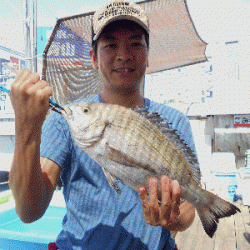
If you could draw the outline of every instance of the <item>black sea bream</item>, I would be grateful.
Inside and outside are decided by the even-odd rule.
[[[199,184],[200,178],[199,168],[196,167],[197,162],[196,157],[188,146],[179,137],[175,130],[171,129],[165,121],[157,114],[148,112],[145,108],[137,108],[133,110],[117,105],[97,103],[86,103],[83,102],[64,106],[66,112],[62,112],[70,126],[73,137],[77,145],[102,167],[105,175],[110,185],[119,193],[120,191],[114,179],[118,179],[136,191],[141,186],[145,186],[148,190],[148,179],[153,176],[159,180],[162,175],[166,175],[172,180],[178,180],[181,187],[182,194],[182,198],[192,203],[197,210],[206,233],[212,238],[217,228],[218,219],[232,215],[240,211],[237,207],[230,203],[201,188]],[[159,200],[161,199],[159,189]]]

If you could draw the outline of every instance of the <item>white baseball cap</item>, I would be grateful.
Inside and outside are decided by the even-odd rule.
[[[141,26],[149,35],[149,25],[148,18],[145,11],[138,5],[127,0],[111,0],[104,5],[96,11],[93,17],[93,41],[96,41],[105,27],[110,23],[114,21],[121,20],[128,20],[133,21]]]

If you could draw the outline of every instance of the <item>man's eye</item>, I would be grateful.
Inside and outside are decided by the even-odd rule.
[[[108,48],[115,48],[117,46],[114,44],[109,44],[104,47]]]
[[[141,43],[137,42],[133,43],[132,42],[132,47],[138,48],[143,46]]]

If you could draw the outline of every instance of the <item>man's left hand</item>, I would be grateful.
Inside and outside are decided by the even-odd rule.
[[[147,194],[145,187],[140,187],[139,192],[145,220],[148,224],[155,226],[161,226],[168,230],[175,230],[179,228],[179,221],[178,221],[180,214],[180,205],[181,189],[179,184],[177,180],[170,181],[167,176],[162,176],[160,181],[161,187],[161,203],[159,203],[158,194],[158,182],[156,178],[149,178],[149,189]],[[149,199],[147,198],[149,194]]]

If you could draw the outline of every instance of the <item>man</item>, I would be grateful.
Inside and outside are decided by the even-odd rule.
[[[171,230],[183,231],[190,226],[194,218],[194,208],[191,203],[186,201],[180,204],[181,190],[177,181],[171,181],[165,176],[161,177],[162,200],[159,206],[157,191],[157,180],[152,177],[149,181],[149,194],[144,187],[140,187],[139,194],[127,186],[118,181],[122,194],[118,196],[109,185],[100,166],[91,159],[75,144],[66,121],[61,115],[54,112],[48,118],[42,128],[49,106],[49,97],[52,93],[51,88],[35,74],[27,70],[23,70],[17,77],[11,89],[11,98],[16,117],[16,141],[14,159],[10,174],[10,185],[16,201],[16,211],[23,222],[30,223],[40,218],[47,209],[57,182],[60,177],[64,186],[63,190],[67,208],[67,213],[63,221],[63,229],[56,240],[56,244],[59,249],[173,249],[175,245],[170,235]],[[140,84],[143,78],[148,64],[149,36],[149,27],[147,17],[143,10],[137,5],[126,0],[113,0],[105,5],[96,12],[93,18],[93,47],[90,52],[93,68],[99,71],[102,82],[102,90],[100,95],[94,95],[82,101],[111,103],[121,105],[129,108],[141,105],[148,106],[150,111],[159,112],[182,134],[182,138],[195,150],[188,120],[184,115],[177,110],[150,101],[140,95]]]

